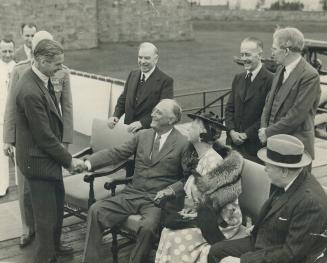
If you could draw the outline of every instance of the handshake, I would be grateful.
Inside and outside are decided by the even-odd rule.
[[[68,171],[72,174],[81,173],[85,171],[88,171],[88,167],[83,160],[75,158],[72,158],[71,164],[69,168],[68,167]]]

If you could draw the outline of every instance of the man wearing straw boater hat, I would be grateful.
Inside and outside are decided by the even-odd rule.
[[[219,242],[213,245],[210,249],[208,260],[209,263],[215,262],[226,263],[240,262],[243,263],[275,262],[282,263],[297,263],[312,262],[322,251],[326,241],[321,238],[317,238],[327,227],[327,196],[320,185],[314,177],[310,175],[309,169],[303,168],[311,163],[311,158],[309,154],[304,151],[304,146],[302,142],[294,136],[284,134],[280,134],[269,137],[267,141],[267,147],[259,150],[258,157],[265,162],[266,167],[265,170],[273,185],[270,197],[265,203],[261,210],[257,221],[249,237],[242,238],[242,239]]]

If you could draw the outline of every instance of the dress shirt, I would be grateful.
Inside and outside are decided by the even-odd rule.
[[[284,73],[283,84],[289,76],[290,74],[294,69],[300,61],[301,60],[301,56],[298,57],[300,58],[298,58],[294,61],[288,65],[286,66],[285,67],[285,71]]]
[[[145,78],[145,81],[148,79],[155,69],[156,67],[155,65],[150,71],[146,72],[141,72],[140,79],[142,78],[142,74],[144,74]]]
[[[28,60],[30,60],[32,56],[31,55],[32,50],[24,44],[24,46],[23,44],[24,50]]]
[[[262,64],[260,61],[259,63],[255,69],[251,72],[252,74],[251,78],[251,82],[253,82],[255,78],[261,69],[262,68]],[[247,71],[247,73],[245,77],[246,79],[246,77],[249,73],[249,71]]]

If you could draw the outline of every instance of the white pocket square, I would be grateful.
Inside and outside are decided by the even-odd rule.
[[[278,220],[284,221],[288,221],[288,219],[287,218],[279,217]]]

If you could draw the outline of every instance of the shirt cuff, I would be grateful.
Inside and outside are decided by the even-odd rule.
[[[90,161],[89,160],[85,160],[85,165],[87,166],[87,170],[90,171],[91,171],[92,167]]]

